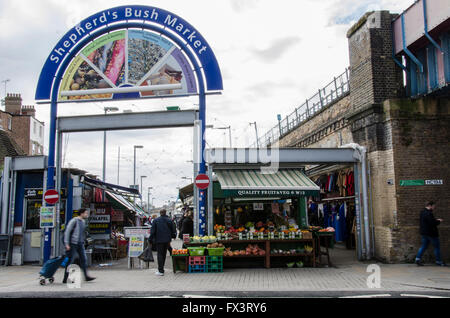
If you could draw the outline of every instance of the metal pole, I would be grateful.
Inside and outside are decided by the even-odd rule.
[[[133,187],[135,186],[136,182],[136,148],[134,145],[134,166],[133,173],[134,171],[133,177],[134,175],[133,180]]]
[[[0,208],[1,210],[1,227],[0,234],[7,234],[8,215],[9,211],[8,205],[9,201],[9,194],[11,185],[9,181],[11,176],[11,169],[12,157],[6,157],[4,163],[3,175],[2,182],[2,195]]]
[[[365,244],[366,246],[366,259],[370,259],[371,252],[369,222],[369,217],[368,198],[367,175],[367,167],[366,148],[362,147],[361,151],[362,171],[362,181],[363,191],[364,223]]]
[[[147,208],[149,214],[150,212],[150,188],[148,188],[148,207]]]
[[[355,197],[355,206],[356,228],[356,232],[357,238],[356,236],[357,246],[357,255],[359,261],[363,260],[364,248],[362,242],[361,218],[361,207],[360,184],[360,180],[359,178],[360,174],[359,165],[357,162],[354,166],[354,175]]]
[[[56,212],[56,222],[54,233],[55,237],[55,241],[53,255],[55,257],[60,255],[60,234],[61,224],[60,220],[61,198],[61,179],[62,169],[61,165],[62,153],[62,141],[63,137],[62,133],[58,132],[57,137],[57,146],[56,169],[56,189],[60,197],[59,201],[55,204]]]
[[[208,175],[210,180],[210,184],[207,190],[208,192],[208,235],[213,235],[214,223],[214,218],[213,191],[213,170],[212,165],[208,165]]]
[[[121,184],[119,182],[120,163],[120,148],[119,146],[118,153],[118,163],[117,178],[117,185]]]
[[[47,190],[54,189],[55,187],[55,159],[56,137],[56,130],[57,108],[57,96],[53,96],[51,105],[50,124],[49,143],[49,147],[47,181]],[[51,240],[52,232],[50,228],[45,228],[44,235],[43,263],[50,259],[51,249]]]
[[[106,168],[106,130],[104,131],[103,146],[103,178],[103,182],[106,182],[105,178],[106,172],[105,174]],[[103,190],[102,192],[103,201],[105,201],[105,190]],[[105,114],[106,116],[106,112],[105,110]]]
[[[232,143],[231,130],[231,126],[228,127],[229,131],[229,136],[230,148],[232,148]]]

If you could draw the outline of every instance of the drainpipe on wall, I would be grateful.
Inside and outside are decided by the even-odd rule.
[[[371,257],[370,231],[369,220],[368,195],[367,170],[367,152],[366,148],[359,145],[360,144],[352,143],[343,146],[340,148],[351,148],[358,151],[359,156],[359,160],[361,164],[362,184],[363,195],[362,202],[363,200],[364,222],[364,229],[366,253],[365,256],[368,261]]]

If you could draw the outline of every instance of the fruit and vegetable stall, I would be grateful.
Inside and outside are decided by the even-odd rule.
[[[236,229],[231,226],[227,231],[223,225],[215,225],[215,235],[202,237],[196,236],[190,237],[185,240],[186,249],[173,251],[174,272],[180,270],[191,273],[206,272],[222,272],[223,268],[284,267],[317,267],[320,256],[318,235],[334,235],[334,228],[325,229],[317,227],[310,227],[303,229],[293,226],[288,229],[275,230],[272,223],[266,224],[259,222],[257,224],[249,223],[242,227]]]

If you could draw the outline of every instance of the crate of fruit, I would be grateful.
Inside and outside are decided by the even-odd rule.
[[[188,248],[189,252],[189,255],[192,256],[204,256],[205,251],[205,247],[190,247]]]
[[[172,256],[189,256],[189,252],[188,249],[173,249],[172,252]]]

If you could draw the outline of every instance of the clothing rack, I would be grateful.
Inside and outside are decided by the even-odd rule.
[[[355,196],[349,196],[347,197],[343,197],[329,198],[323,199],[319,202],[326,201],[341,201],[355,199]]]

